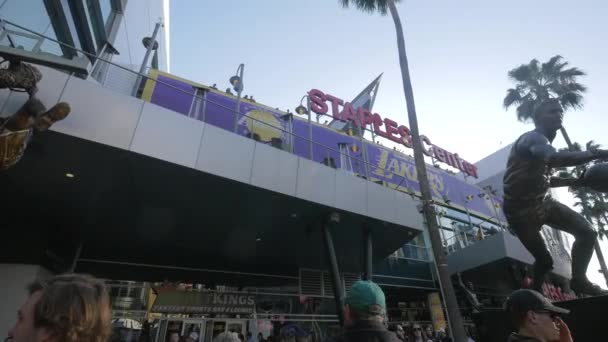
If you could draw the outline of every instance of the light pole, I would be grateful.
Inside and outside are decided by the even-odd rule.
[[[309,147],[310,151],[309,152],[310,160],[313,160],[313,149],[312,130],[312,126],[310,106],[310,99],[308,95],[304,95],[301,99],[300,101],[300,105],[294,109],[297,114],[304,115],[306,114],[308,118],[309,132]],[[303,103],[304,99],[306,99],[306,107],[304,107],[302,103]]]
[[[234,76],[230,77],[229,81],[233,88],[237,93],[237,103],[234,122],[234,132],[237,133],[238,121],[240,113],[241,95],[244,88],[244,65],[242,62],[238,67]]]
[[[158,49],[159,45],[157,41],[156,42],[156,37],[161,26],[163,26],[162,20],[157,23],[156,24],[155,28],[151,37],[147,37],[143,38],[142,42],[144,46],[147,50],[143,60],[132,91],[132,96],[137,96],[141,80],[142,80],[142,76],[145,72],[148,60],[153,50]]]

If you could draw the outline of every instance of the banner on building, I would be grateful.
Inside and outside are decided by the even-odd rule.
[[[254,312],[255,300],[255,295],[214,292],[196,292],[172,290],[173,291],[163,291],[159,293],[151,309],[151,312],[160,313],[193,313],[208,314],[212,313],[225,314],[251,314]]]
[[[435,292],[428,295],[429,308],[433,327],[434,332],[435,331],[441,330],[445,331],[447,326],[445,317],[439,293]]]

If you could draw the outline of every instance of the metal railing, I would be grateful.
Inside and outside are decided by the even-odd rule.
[[[470,235],[463,232],[459,232],[461,233],[456,233],[452,236],[444,240],[443,243],[445,252],[448,254],[464,249],[482,240]]]
[[[431,255],[429,247],[416,245],[409,243],[407,243],[394,253],[394,257],[401,259],[420,261],[430,261],[431,259],[430,255]]]
[[[63,58],[67,61],[79,61],[80,64],[85,65],[88,61],[87,57],[92,55],[72,46],[60,42],[54,39],[9,21],[4,18],[0,17],[0,46],[10,47],[24,51],[30,52],[42,56],[51,56],[59,59]]]

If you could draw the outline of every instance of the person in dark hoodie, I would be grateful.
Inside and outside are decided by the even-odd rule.
[[[381,288],[373,282],[360,280],[355,282],[345,298],[344,319],[344,330],[343,334],[335,339],[336,342],[401,342],[394,333],[388,330],[385,323],[386,319],[386,305],[385,296]]]
[[[521,289],[513,292],[509,297],[505,303],[505,308],[517,332],[513,332],[509,337],[508,342],[573,342],[569,329],[565,322],[561,319],[559,315],[569,314],[569,310],[555,306],[546,298],[541,294],[536,291],[528,289]]]

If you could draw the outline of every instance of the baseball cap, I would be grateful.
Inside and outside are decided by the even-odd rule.
[[[371,281],[360,280],[355,282],[352,286],[345,299],[345,303],[351,306],[355,310],[359,312],[366,312],[376,314],[383,314],[386,310],[386,305],[385,296],[381,288],[376,284]],[[374,310],[369,306],[376,305],[380,307],[382,312],[373,312]]]
[[[530,289],[521,289],[513,292],[508,298],[505,303],[505,310],[512,312],[518,312],[523,313],[529,311],[547,311],[559,314],[569,314],[569,310],[555,306],[548,299],[538,292]]]

